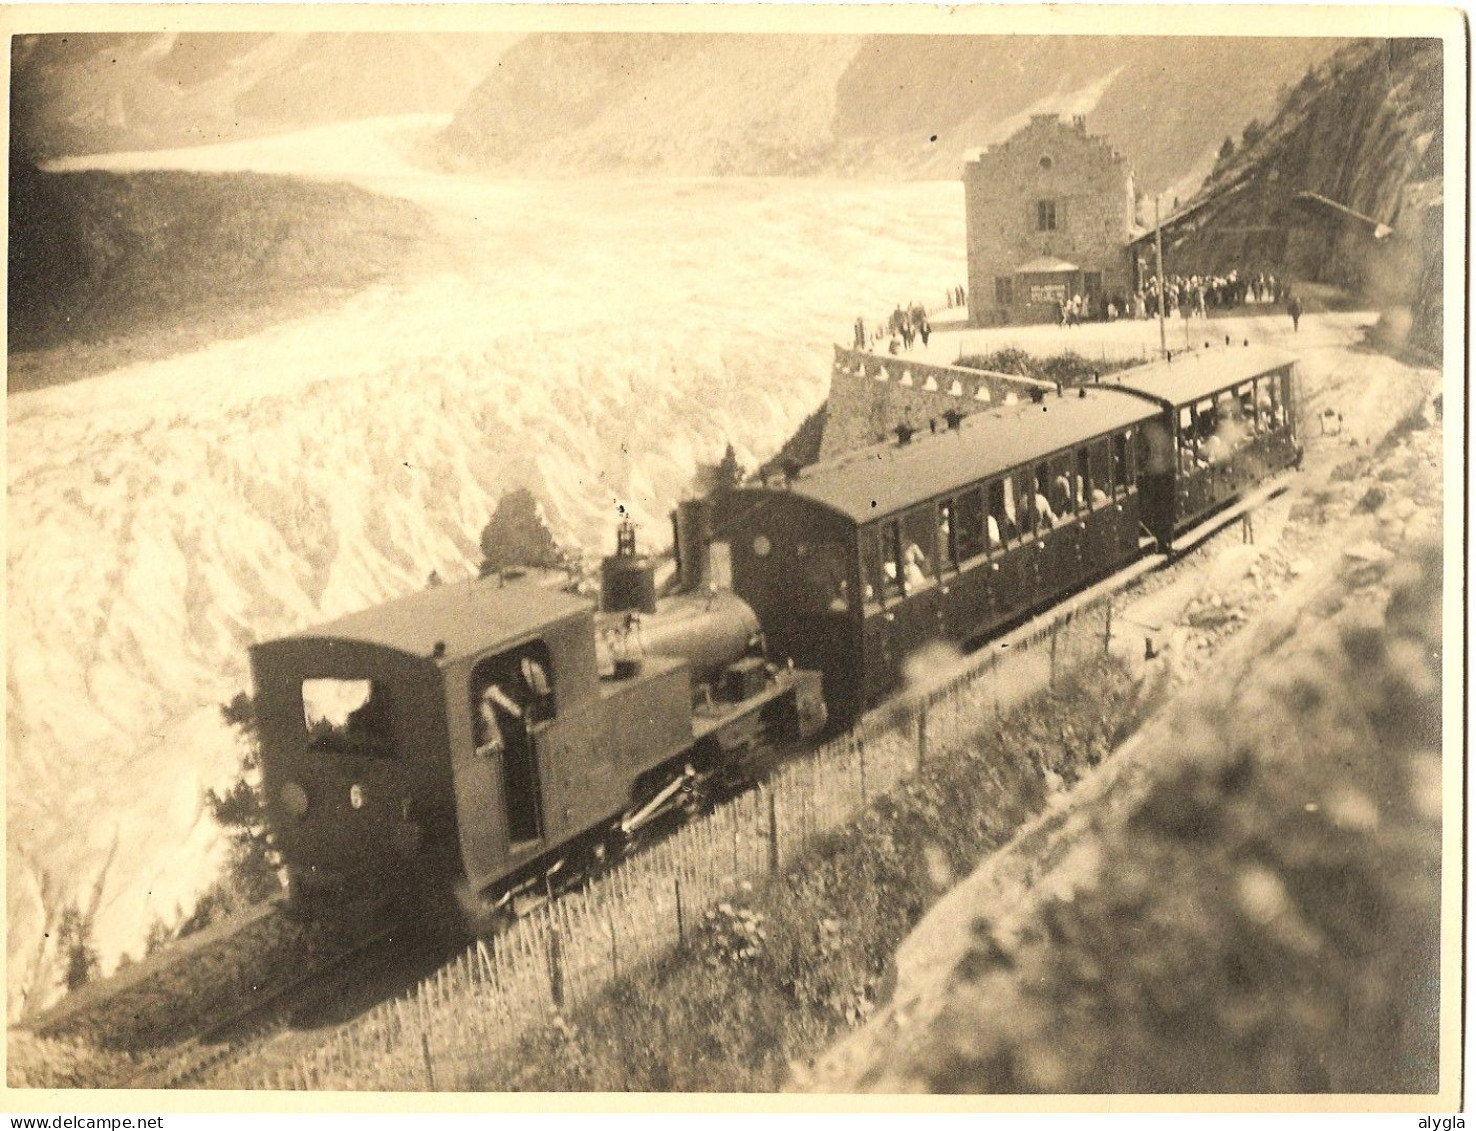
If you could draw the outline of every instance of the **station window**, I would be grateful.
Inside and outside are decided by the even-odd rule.
[[[1011,305],[1014,301],[1013,288],[1013,279],[1008,276],[1001,276],[995,278],[996,304],[1003,306]]]
[[[302,681],[301,690],[305,725],[312,747],[325,752],[383,757],[393,754],[392,718],[388,689],[380,682],[365,679],[315,678]]]
[[[1057,204],[1055,200],[1037,200],[1036,205],[1036,231],[1057,231]]]
[[[985,552],[986,546],[985,534],[986,524],[982,489],[974,488],[960,495],[956,500],[957,552],[959,561],[966,561]]]

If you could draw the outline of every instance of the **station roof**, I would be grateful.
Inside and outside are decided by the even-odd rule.
[[[1176,354],[1172,362],[1160,361],[1112,376],[1113,385],[1177,405],[1182,405],[1257,376],[1294,363],[1295,357],[1281,350],[1263,346],[1231,346]]]
[[[519,637],[592,607],[589,600],[533,584],[500,584],[496,577],[429,588],[291,635],[288,639],[348,640],[376,645],[446,663],[477,654],[498,643]],[[444,654],[436,658],[433,653],[438,642],[445,643]]]
[[[806,469],[788,490],[839,512],[860,525],[1097,436],[1153,418],[1159,410],[1145,399],[1094,387],[1084,397],[1069,389],[1064,396],[1048,395],[1041,404],[1028,403],[971,415],[958,430],[918,434],[905,446],[894,441],[866,448]]]

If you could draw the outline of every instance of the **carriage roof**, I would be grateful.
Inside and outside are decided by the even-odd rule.
[[[1284,351],[1265,346],[1231,347],[1178,354],[1173,361],[1158,361],[1114,376],[1112,387],[1130,391],[1176,406],[1185,404],[1294,363],[1295,358]]]
[[[1048,395],[1042,403],[1021,405],[970,416],[958,429],[917,435],[907,444],[879,444],[809,467],[789,488],[790,493],[807,498],[861,524],[968,485],[979,480],[1156,416],[1156,409],[1141,399],[1088,387],[1085,396],[1071,389],[1063,396]]]

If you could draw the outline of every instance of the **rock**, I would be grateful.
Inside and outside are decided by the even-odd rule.
[[[1371,540],[1364,540],[1344,548],[1343,557],[1354,560],[1368,562],[1380,562],[1385,561],[1393,557],[1393,553]]]
[[[1387,497],[1385,491],[1376,484],[1367,490],[1357,504],[1356,509],[1365,513],[1372,513],[1384,505]]]

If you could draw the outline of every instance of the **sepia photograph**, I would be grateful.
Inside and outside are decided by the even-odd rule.
[[[984,1111],[1000,1103],[1168,1109],[1458,1112],[1463,1104],[1467,25],[1458,9],[1158,7],[55,7],[10,8],[6,458],[6,1101],[13,1111],[213,1109],[373,1110],[376,1102],[486,1109],[533,1092],[554,1110],[587,1097],[814,1111],[863,1096]]]

